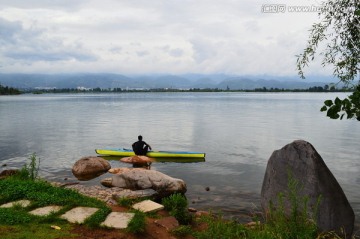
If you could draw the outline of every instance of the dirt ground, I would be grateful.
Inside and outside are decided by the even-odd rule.
[[[92,229],[82,225],[75,225],[71,232],[78,235],[77,237],[65,238],[58,238],[61,239],[176,239],[177,237],[173,235],[165,228],[156,224],[155,221],[159,219],[150,218],[146,218],[146,228],[145,232],[139,234],[135,234],[129,233],[124,230],[114,229],[106,229],[102,228]],[[123,207],[119,206],[111,206],[113,212],[123,212],[128,210]],[[164,217],[169,216],[168,212],[164,210],[158,212],[158,216]],[[186,239],[194,239],[191,235],[184,237],[180,237]],[[198,225],[199,230],[205,225]]]

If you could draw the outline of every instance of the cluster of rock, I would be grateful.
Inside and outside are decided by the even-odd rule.
[[[134,197],[151,196],[157,198],[161,198],[176,193],[185,193],[187,189],[184,181],[180,179],[174,178],[157,171],[143,168],[111,168],[110,164],[104,159],[100,157],[84,157],[75,163],[72,169],[74,176],[81,180],[87,180],[98,176],[106,172],[111,172],[113,176],[102,180],[101,184],[112,189],[105,190],[104,195],[109,195],[113,189],[118,192],[112,193],[112,197]],[[136,156],[125,159],[129,162],[137,164],[151,162],[151,159],[146,159],[145,156],[140,157]],[[75,189],[82,186],[69,186]],[[89,189],[90,192],[97,191]],[[82,189],[80,190],[84,191],[87,189]],[[109,201],[108,197],[106,200]]]

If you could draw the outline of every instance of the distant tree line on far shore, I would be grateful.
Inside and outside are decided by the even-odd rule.
[[[31,93],[35,94],[52,93],[120,93],[143,92],[347,92],[352,91],[346,88],[338,89],[333,85],[331,86],[327,85],[323,86],[314,86],[307,89],[296,89],[274,88],[268,88],[264,87],[260,88],[256,88],[252,90],[246,89],[237,89],[233,90],[228,87],[226,89],[214,88],[193,88],[187,89],[165,88],[143,89],[140,88],[134,89],[125,88],[127,89],[119,88],[108,88],[104,89],[99,87],[93,88],[85,88],[81,87],[75,88],[63,88],[59,89],[55,88],[51,89],[48,88],[44,89],[29,89],[20,91],[20,90],[14,88],[4,87],[0,85],[0,94],[10,94]]]
[[[21,94],[21,91],[15,88],[6,86],[2,86],[0,83],[0,95],[16,95]]]
[[[320,86],[316,86],[310,87],[307,89],[295,89],[289,90],[282,88],[281,89],[277,88],[273,88],[267,89],[266,87],[260,88],[256,88],[252,91],[259,92],[280,92],[284,91],[297,92],[344,92],[351,91],[345,88],[341,89],[336,89],[336,87],[334,86],[325,85],[324,87]]]

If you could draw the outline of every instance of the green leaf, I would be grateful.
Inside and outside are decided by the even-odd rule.
[[[327,110],[327,106],[324,105],[320,110],[322,112],[326,111]]]
[[[347,118],[348,119],[352,119],[354,116],[354,114],[352,113],[348,113]]]
[[[327,100],[323,102],[325,103],[324,104],[329,107],[333,105],[333,104],[332,100]]]
[[[356,15],[360,16],[360,9],[359,9],[355,11],[355,15]]]
[[[336,105],[341,105],[342,102],[337,96],[334,102],[335,104]]]
[[[351,103],[349,99],[347,98],[345,98],[342,103],[344,106],[345,107],[349,108],[351,105]]]
[[[327,112],[327,116],[331,118],[332,119],[337,119],[341,116],[338,114],[340,110],[336,105],[333,105],[333,106],[329,108]]]

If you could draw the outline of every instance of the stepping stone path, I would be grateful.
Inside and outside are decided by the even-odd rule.
[[[111,212],[104,221],[99,225],[111,228],[120,229],[125,229],[134,216],[134,213],[120,212]],[[80,224],[99,210],[98,208],[86,207],[77,207],[68,211],[64,214],[59,217],[65,219],[71,223],[78,223]],[[133,208],[143,212],[147,212],[156,211],[163,209],[164,207],[163,205],[156,203],[150,200],[146,200],[139,203],[133,205]],[[64,207],[61,206],[54,205],[50,206],[47,206],[35,209],[29,212],[29,214],[40,216],[46,216],[59,211]],[[31,204],[31,201],[27,200],[21,200],[17,201],[11,202],[1,205],[0,208],[10,208],[18,205],[25,208]]]
[[[0,207],[3,208],[10,208],[14,206],[18,205],[25,208],[25,207],[29,206],[31,202],[28,200],[20,200],[18,201],[11,202],[1,205]]]
[[[132,206],[133,208],[146,213],[147,212],[153,212],[158,211],[163,209],[165,207],[162,205],[157,203],[150,200],[146,200],[135,204]]]
[[[112,228],[121,229],[127,228],[128,225],[131,220],[134,216],[136,214],[132,213],[116,212],[111,212],[103,223],[101,223],[101,226],[112,227]]]
[[[74,208],[62,215],[61,218],[65,219],[71,223],[78,223],[80,224],[84,222],[87,218],[91,216],[99,210],[98,208],[84,207],[78,207]]]
[[[52,214],[50,213],[55,213],[59,211],[64,207],[60,206],[47,206],[45,207],[40,208],[30,211],[29,213],[34,215],[41,216],[46,216]]]

